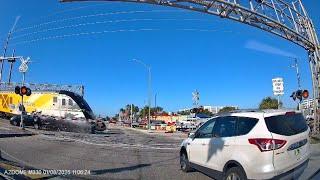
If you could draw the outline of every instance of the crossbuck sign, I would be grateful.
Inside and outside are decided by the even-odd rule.
[[[21,73],[25,73],[28,69],[28,64],[30,61],[29,62],[30,58],[29,57],[26,59],[22,59],[24,58],[19,59],[21,60],[21,65],[19,66],[19,70]]]
[[[273,80],[272,78],[273,88],[273,92],[275,96],[283,95],[284,93],[283,78],[274,78]]]

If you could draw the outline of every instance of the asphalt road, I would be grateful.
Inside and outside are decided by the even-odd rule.
[[[180,138],[170,138],[153,134],[149,135],[136,131],[118,128],[113,128],[105,133],[95,135],[60,132],[51,132],[43,131],[38,135],[26,137],[6,138],[0,138],[0,147],[2,150],[2,156],[6,159],[20,163],[37,169],[78,170],[90,170],[90,175],[79,176],[55,177],[59,179],[63,178],[68,179],[72,178],[77,179],[138,179],[162,179],[166,180],[171,179],[181,179],[185,180],[192,179],[202,180],[209,179],[206,175],[198,172],[184,173],[179,169],[179,145],[182,139]]]
[[[63,132],[37,131],[29,129],[38,133],[38,135],[22,137],[18,137],[0,138],[0,148],[2,151],[2,157],[10,162],[16,162],[21,166],[25,165],[32,169],[80,170],[90,170],[90,175],[48,176],[53,179],[113,179],[117,180],[126,179],[161,179],[202,180],[210,178],[199,172],[183,173],[179,167],[179,145],[184,138],[181,136],[177,136],[143,133],[139,131],[118,127],[108,129],[105,133],[99,134],[84,134]],[[320,145],[312,146],[313,150],[311,160],[309,166],[306,170],[301,179],[306,179],[319,169],[320,159]],[[6,122],[0,121],[0,126],[7,130],[11,128]],[[317,179],[319,174],[312,178]],[[0,171],[2,162],[0,158]]]

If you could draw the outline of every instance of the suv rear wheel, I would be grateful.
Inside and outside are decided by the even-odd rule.
[[[190,166],[190,162],[189,164],[188,158],[186,152],[182,152],[180,156],[180,164],[181,170],[185,172],[189,172],[193,170],[192,169]]]
[[[237,167],[233,167],[228,170],[227,171],[225,175],[225,178],[223,179],[228,180],[247,180],[246,174],[245,174],[241,168]]]

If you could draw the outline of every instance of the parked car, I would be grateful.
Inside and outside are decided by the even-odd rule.
[[[216,179],[267,179],[280,178],[297,179],[308,165],[310,154],[309,134],[310,130],[306,123],[306,121],[301,113],[295,111],[283,110],[263,110],[265,111],[241,112],[231,113],[211,119],[202,125],[195,133],[191,133],[188,139],[184,140],[181,145],[180,156],[180,161],[181,169],[186,172],[196,169],[205,173]]]
[[[40,129],[42,125],[41,122],[40,118],[36,117],[37,116],[27,115],[23,115],[23,120],[24,126],[33,126],[37,129]],[[19,114],[18,116],[14,116],[10,118],[10,124],[14,125],[15,126],[20,126],[21,121],[21,117]]]
[[[137,122],[133,122],[132,125],[133,128],[135,128],[139,127],[139,123]]]

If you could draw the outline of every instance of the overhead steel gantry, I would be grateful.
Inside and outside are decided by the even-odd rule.
[[[312,75],[314,104],[315,119],[313,126],[313,132],[317,135],[319,132],[319,110],[320,84],[319,80],[320,70],[320,46],[314,26],[303,5],[301,0],[59,0],[62,2],[109,1],[117,1],[141,3],[145,3],[179,8],[206,13],[208,14],[220,16],[222,18],[226,18],[250,25],[274,34],[288,40],[306,49],[308,53],[310,66]]]

